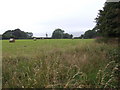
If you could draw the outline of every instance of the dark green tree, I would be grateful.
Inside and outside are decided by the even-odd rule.
[[[25,32],[20,30],[21,29],[15,29],[13,32],[13,36],[16,36],[14,37],[18,39],[27,38],[28,37],[26,33]]]
[[[96,21],[96,25],[94,29],[97,30],[98,34],[99,33],[104,37],[119,37],[120,33],[120,2],[106,2],[104,7],[103,10],[99,10],[99,12],[97,18],[95,19]]]
[[[80,38],[79,36],[80,39],[84,38],[84,34],[81,34]]]
[[[67,33],[64,33],[63,36],[64,39],[72,39],[73,35],[71,33],[71,35]]]
[[[10,30],[6,31],[6,32],[2,34],[2,38],[7,39],[12,38],[10,37],[15,37],[11,34],[13,33],[12,30]]]
[[[30,33],[19,30],[21,29],[16,29],[14,30],[9,30],[2,34],[2,38],[4,39],[8,39],[12,37],[16,39],[24,39],[31,38],[33,35],[33,33]]]
[[[70,36],[70,39],[74,38],[73,37],[72,33]]]
[[[86,39],[97,37],[96,36],[96,31],[94,30],[89,30],[85,32],[84,35],[81,36]]]
[[[48,37],[48,34],[46,32],[46,37]]]
[[[64,35],[64,30],[58,29],[57,29],[53,32],[52,37],[54,39],[62,39]]]
[[[27,38],[32,38],[33,34],[32,32],[26,32],[27,36]]]
[[[64,33],[64,31],[65,30],[57,29],[53,32],[52,37],[54,39],[72,39],[73,35],[72,34]]]

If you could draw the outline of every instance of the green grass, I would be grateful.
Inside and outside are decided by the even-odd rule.
[[[99,70],[104,68],[109,61],[107,56],[109,51],[115,48],[117,46],[115,45],[110,45],[102,43],[97,43],[92,39],[73,39],[75,40],[69,39],[53,39],[47,40],[39,40],[35,41],[31,40],[18,40],[17,39],[15,43],[9,43],[7,39],[2,41],[3,50],[3,58],[2,62],[3,68],[2,66],[3,72],[3,79],[2,84],[3,82],[3,88],[11,88],[15,87],[24,88],[33,88],[31,87],[38,88],[42,87],[49,88],[74,88],[79,87],[77,88],[90,87],[97,87],[96,82],[97,84],[97,81],[96,76]]]

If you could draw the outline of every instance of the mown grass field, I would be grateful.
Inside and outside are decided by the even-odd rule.
[[[75,40],[69,39],[51,39],[49,40],[45,39],[43,40],[39,40],[35,41],[31,40],[18,40],[17,39],[15,43],[9,43],[9,41],[7,40],[3,40],[2,43],[2,77],[3,75],[2,82],[3,88],[84,88],[84,87],[88,88],[92,87],[95,88],[108,87],[112,87],[116,86],[117,82],[115,76],[113,81],[112,79],[111,82],[108,82],[111,78],[112,73],[114,73],[117,64],[113,61],[109,59],[109,52],[115,49],[117,45],[110,45],[103,43],[98,43],[93,39],[73,39]],[[109,68],[110,65],[110,70]]]

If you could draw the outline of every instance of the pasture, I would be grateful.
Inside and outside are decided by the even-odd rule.
[[[111,79],[112,71],[114,74],[114,68],[115,68],[117,64],[113,61],[109,59],[109,52],[113,50],[118,46],[114,45],[110,45],[103,43],[98,43],[93,39],[73,39],[75,40],[69,39],[46,39],[42,40],[36,40],[38,41],[30,40],[18,40],[17,39],[15,43],[9,43],[9,41],[7,40],[3,40],[2,43],[2,76],[3,76],[2,80],[2,84],[3,88],[84,88],[84,87],[88,88],[93,87],[91,88],[116,87],[117,84],[116,77],[114,77],[115,79],[109,83],[107,82]],[[110,70],[109,68],[108,66],[110,66]]]

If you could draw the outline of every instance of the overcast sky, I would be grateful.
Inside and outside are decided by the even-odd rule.
[[[94,19],[95,19],[98,13],[98,10],[102,9],[106,0],[0,0],[0,34],[4,33],[7,30],[13,30],[17,28],[21,29],[22,31],[29,32],[33,32],[34,36],[45,36],[46,32],[50,36],[54,30],[58,28],[62,29],[66,32],[74,35],[75,36],[79,36],[87,30],[92,29],[95,25]]]

